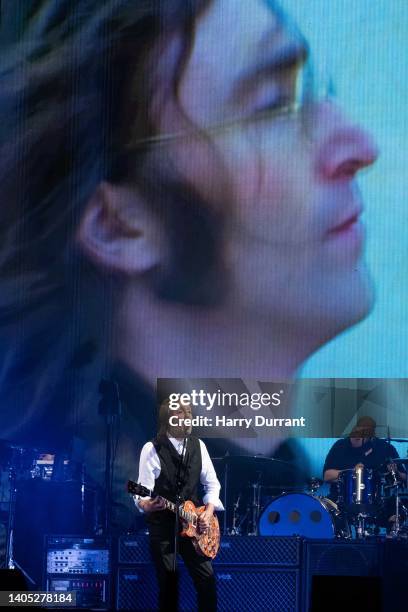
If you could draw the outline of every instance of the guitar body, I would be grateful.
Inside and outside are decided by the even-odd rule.
[[[183,524],[183,528],[180,535],[184,537],[190,537],[197,553],[206,557],[213,559],[215,558],[218,552],[220,543],[220,532],[218,518],[213,514],[208,530],[204,533],[200,533],[197,527],[192,522],[188,522],[181,519]],[[190,501],[186,501],[183,505],[183,510],[198,516],[205,511],[205,506],[197,507]]]
[[[214,559],[218,552],[220,544],[220,532],[218,518],[213,514],[207,531],[200,533],[198,527],[198,516],[205,511],[205,506],[196,507],[192,501],[187,501],[181,506],[177,507],[174,503],[162,497],[161,499],[165,502],[165,507],[170,511],[179,513],[181,523],[183,527],[180,536],[192,538],[191,539],[197,553],[209,558]],[[129,480],[126,486],[128,492],[132,495],[140,495],[146,497],[152,497],[154,492],[139,484]]]

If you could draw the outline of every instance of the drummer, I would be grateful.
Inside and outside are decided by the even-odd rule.
[[[362,416],[358,420],[349,437],[338,440],[331,448],[324,463],[323,476],[325,482],[331,483],[330,493],[329,497],[336,502],[338,497],[337,482],[339,475],[342,470],[352,469],[360,466],[379,471],[394,472],[401,482],[406,483],[407,475],[402,465],[398,467],[393,461],[399,457],[397,450],[386,440],[377,438],[375,434],[376,423],[371,416]]]

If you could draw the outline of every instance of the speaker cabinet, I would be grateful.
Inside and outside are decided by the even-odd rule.
[[[301,557],[301,548],[302,542],[300,538],[294,537],[278,537],[224,536],[221,540],[220,549],[218,554],[214,561],[214,565],[226,565],[285,566],[299,566]]]
[[[332,606],[339,610],[356,611],[383,612],[382,597],[382,579],[378,576],[341,576],[315,575],[312,578],[311,593],[309,612],[327,612]]]
[[[305,607],[307,611],[311,610],[312,594],[312,584],[319,584],[321,589],[325,590],[325,585],[329,585],[330,579],[338,585],[340,597],[345,592],[347,580],[341,580],[342,577],[358,577],[362,586],[364,577],[382,577],[382,547],[376,541],[338,540],[306,540],[304,544],[303,589]],[[336,600],[337,591],[325,602],[328,607]],[[372,580],[373,589],[378,589],[379,580]],[[349,589],[354,585],[356,581],[349,581]],[[326,580],[317,578],[324,576]]]
[[[251,566],[242,566],[238,567],[214,566],[217,583],[218,607],[218,612],[229,612],[237,610],[241,612],[297,612],[300,608],[299,594],[300,590],[300,573],[298,569],[288,568],[255,568]],[[140,567],[119,568],[117,586],[117,610],[136,610],[140,612],[147,612],[157,609],[157,584],[153,565],[139,566]],[[182,566],[179,570],[179,606],[180,612],[195,612],[197,607],[195,590],[190,577],[186,568]]]

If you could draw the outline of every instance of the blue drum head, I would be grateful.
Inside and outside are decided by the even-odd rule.
[[[260,517],[259,530],[260,535],[271,536],[292,536],[297,535],[310,538],[334,538],[335,531],[332,513],[326,507],[324,500],[315,497],[304,493],[297,493],[295,494],[285,494],[280,496],[271,502],[265,509]]]

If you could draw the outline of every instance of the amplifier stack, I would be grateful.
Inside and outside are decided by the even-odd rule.
[[[44,590],[63,593],[69,591],[76,591],[76,607],[80,609],[107,610],[111,609],[110,602],[110,579],[111,565],[109,541],[105,538],[74,536],[46,536],[45,554]]]
[[[289,537],[276,538],[241,536],[227,536],[222,539],[219,553],[213,563],[217,581],[218,603],[219,612],[230,612],[234,610],[265,612],[295,611],[300,609],[301,578],[300,571],[302,542],[299,538]],[[118,610],[136,610],[143,611],[157,609],[157,586],[154,569],[150,562],[147,536],[122,536],[119,540],[116,604]],[[196,597],[191,579],[184,565],[180,563],[179,567],[180,605],[180,612],[190,612],[196,609]]]

